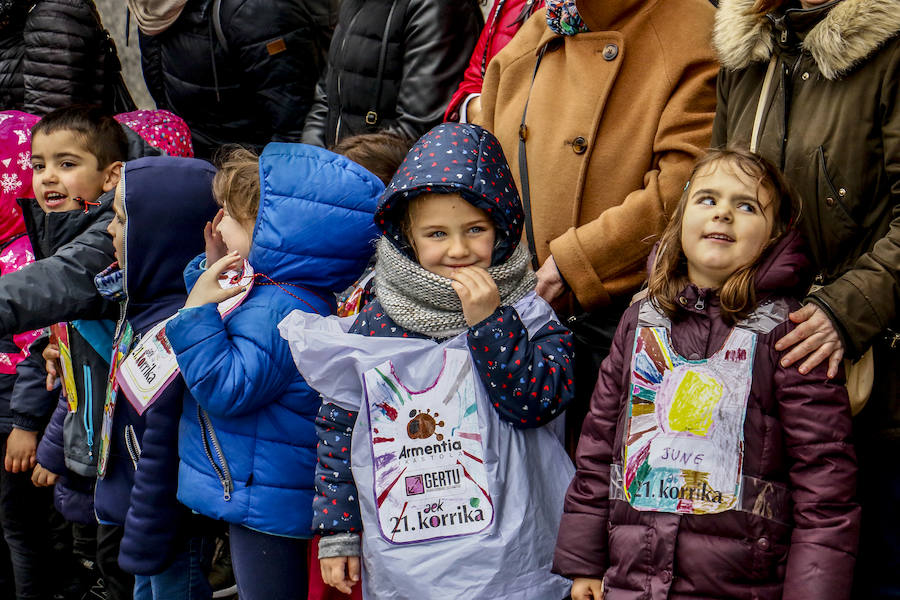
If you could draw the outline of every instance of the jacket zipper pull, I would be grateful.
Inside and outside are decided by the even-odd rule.
[[[698,298],[696,303],[694,307],[697,310],[703,310],[705,306],[705,304],[702,298]]]
[[[785,28],[781,33],[781,41],[782,43],[786,43],[787,42],[788,34],[787,30]]]

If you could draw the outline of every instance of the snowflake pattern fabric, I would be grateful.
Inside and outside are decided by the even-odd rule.
[[[117,121],[135,131],[149,144],[159,149],[169,156],[194,157],[191,133],[185,121],[173,113],[163,110],[139,110],[126,113],[122,113],[115,116]]]

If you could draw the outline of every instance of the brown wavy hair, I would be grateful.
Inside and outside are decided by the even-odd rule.
[[[761,189],[765,190],[775,204],[773,213],[775,217],[770,238],[755,260],[733,273],[725,282],[719,292],[722,317],[728,322],[734,323],[746,317],[756,308],[755,280],[761,257],[785,235],[795,224],[800,212],[799,200],[779,169],[763,157],[743,149],[731,148],[711,150],[696,163],[672,217],[661,236],[648,284],[648,296],[660,310],[673,319],[678,318],[679,308],[678,300],[684,288],[690,283],[687,273],[687,263],[681,240],[682,221],[691,190],[691,183],[698,174],[711,168],[725,167],[755,179],[757,183],[756,194]]]
[[[255,225],[260,199],[259,156],[254,152],[242,147],[232,147],[225,150],[216,157],[219,168],[213,180],[213,194],[218,204],[223,207],[227,204],[228,214],[242,224],[251,226]]]

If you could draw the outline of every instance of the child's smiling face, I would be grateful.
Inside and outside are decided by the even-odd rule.
[[[32,151],[33,187],[37,201],[44,212],[61,212],[82,209],[84,201],[94,202],[102,193],[113,189],[118,182],[122,162],[116,161],[103,168],[99,166],[96,156],[85,148],[79,135],[74,131],[61,129],[48,133],[37,133],[32,140]]]
[[[681,234],[682,248],[687,261],[688,279],[698,287],[720,288],[733,273],[755,261],[771,239],[775,214],[775,203],[768,189],[734,165],[726,162],[717,162],[709,165],[695,176],[690,185],[689,195],[682,218]]]
[[[420,265],[428,271],[449,278],[454,270],[461,267],[475,266],[487,269],[490,265],[495,241],[495,226],[488,213],[464,200],[458,193],[448,194],[430,194],[420,195],[411,201],[409,207],[409,229],[407,235]]]

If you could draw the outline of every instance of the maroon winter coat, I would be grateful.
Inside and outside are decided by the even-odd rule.
[[[702,516],[637,511],[624,501],[609,499],[610,463],[622,463],[632,349],[641,302],[628,308],[619,325],[609,357],[603,362],[577,451],[577,473],[568,490],[557,545],[553,570],[567,577],[604,578],[606,600],[679,598],[828,600],[849,598],[857,545],[860,510],[855,502],[856,458],[850,441],[851,417],[843,380],[826,380],[824,363],[804,377],[794,367],[780,368],[781,353],[774,349],[775,342],[794,327],[783,309],[783,321],[768,332],[758,335],[751,390],[745,418],[743,474],[759,480],[759,494],[750,512],[732,511]],[[708,358],[722,346],[732,328],[720,317],[718,298],[713,291],[689,286],[682,293],[682,318],[672,320],[671,335],[676,352],[689,359]],[[792,311],[800,307],[794,296],[806,292],[801,274],[808,264],[794,232],[772,250],[757,276],[757,294],[760,301],[784,297]]]

